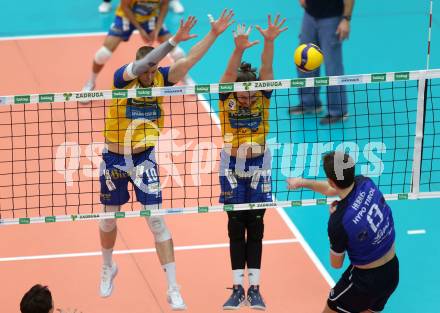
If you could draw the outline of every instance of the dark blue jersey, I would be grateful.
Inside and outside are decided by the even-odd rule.
[[[371,179],[363,176],[355,176],[355,184],[351,192],[337,204],[337,210],[330,216],[328,224],[328,233],[332,251],[338,255],[346,251],[353,265],[364,265],[372,262],[380,258],[388,252],[394,243],[395,235],[394,224],[391,209],[385,201],[383,195]]]

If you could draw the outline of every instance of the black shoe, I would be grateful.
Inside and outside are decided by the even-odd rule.
[[[259,290],[259,286],[250,286],[247,293],[247,298],[249,305],[251,309],[261,310],[265,310],[266,306]]]
[[[233,286],[231,295],[225,303],[224,302],[223,309],[226,310],[233,310],[237,309],[246,304],[245,301],[246,300],[244,288],[240,285],[236,286]]]
[[[332,124],[335,123],[343,121],[345,121],[348,117],[349,116],[348,113],[343,114],[345,115],[339,116],[331,116],[327,114],[325,117],[321,118],[320,123],[322,125]]]
[[[301,105],[296,105],[298,106],[290,107],[289,109],[289,113],[292,115],[297,115],[319,113],[322,111],[322,105],[316,106],[313,108],[308,108]]]

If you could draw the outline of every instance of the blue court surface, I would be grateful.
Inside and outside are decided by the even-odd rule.
[[[417,97],[417,81],[409,81],[367,86],[349,86],[349,113],[356,117],[347,121],[344,128],[318,126],[316,117],[311,117],[292,123],[276,123],[271,130],[281,143],[294,142],[313,143],[333,141],[337,145],[342,142],[356,142],[361,149],[371,141],[383,142],[388,150],[382,156],[384,168],[381,176],[375,178],[384,193],[410,193],[412,158],[414,143]],[[422,70],[426,68],[429,1],[423,0],[356,1],[352,21],[350,39],[344,43],[344,61],[346,74],[360,74],[384,72]],[[384,312],[406,312],[435,313],[439,311],[440,288],[439,284],[440,272],[438,265],[440,258],[439,238],[440,199],[407,201],[403,200],[389,202],[394,214],[397,233],[396,246],[401,266],[401,278],[399,287],[390,300]],[[85,33],[106,32],[113,19],[113,13],[102,15],[97,12],[98,0],[36,1],[24,0],[19,3],[10,1],[3,4],[0,19],[4,26],[0,31],[0,37],[43,35],[59,35]],[[277,40],[274,67],[276,79],[295,78],[297,74],[293,62],[293,51],[297,45],[302,13],[298,1],[276,0],[211,1],[181,0],[186,9],[185,15],[195,15],[200,20],[194,32],[202,37],[208,30],[207,13],[217,16],[225,7],[234,9],[237,22],[249,25],[266,25],[266,15],[280,13],[288,19],[286,25],[290,28]],[[329,209],[323,205],[289,208],[285,210],[333,279],[337,281],[343,271],[331,269],[329,262],[329,248],[326,230]],[[422,191],[440,191],[440,182],[432,175],[440,175],[440,148],[439,130],[434,137],[435,126],[440,120],[440,111],[435,103],[440,92],[437,85],[433,87],[429,93],[433,99],[427,105],[424,159],[422,166]],[[220,79],[233,48],[232,33],[226,32],[215,44],[200,63],[192,69],[191,75],[197,83],[216,83]],[[434,4],[430,69],[440,68],[440,5]],[[271,116],[277,116],[281,119],[290,119],[287,113],[288,105],[295,105],[296,97],[279,91],[276,98],[276,109],[272,108]],[[282,181],[277,188],[279,200],[317,197],[311,192],[288,194]],[[245,58],[258,67],[262,47],[262,42],[245,54]],[[169,12],[166,23],[171,32],[175,30],[181,17]],[[275,154],[274,159],[278,169],[274,174],[274,181],[282,180],[280,158]],[[305,167],[307,173],[315,173],[310,161],[306,160]],[[407,234],[412,230],[425,230],[425,234],[415,235]],[[262,39],[255,29],[251,36],[251,40]],[[182,45],[188,52],[191,46],[190,42]],[[216,100],[210,103],[216,111]],[[291,153],[298,153],[297,146]]]

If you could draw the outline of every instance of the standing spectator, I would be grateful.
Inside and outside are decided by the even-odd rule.
[[[342,42],[349,37],[351,16],[354,4],[354,0],[299,0],[301,5],[305,9],[300,36],[300,43],[313,43],[318,45],[323,52],[326,71],[326,76],[334,76],[343,75],[344,71],[342,57]],[[320,120],[320,124],[331,124],[344,120],[348,117],[347,106],[347,98],[344,86],[329,86],[327,89],[327,95],[328,111],[327,115]],[[319,87],[311,88],[300,88],[300,104],[289,109],[290,114],[320,113],[322,109],[322,104],[319,98]],[[318,68],[317,70],[305,73],[298,70],[298,76],[302,78],[312,77],[316,77],[321,74]]]
[[[103,0],[101,4],[99,5],[98,10],[101,13],[106,13],[110,12],[112,8],[111,1],[112,0]]]

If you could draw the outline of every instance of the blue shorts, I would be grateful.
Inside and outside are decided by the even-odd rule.
[[[269,149],[263,155],[253,158],[240,160],[235,157],[231,156],[222,150],[220,156],[221,161],[220,168],[220,179],[221,193],[219,203],[232,204],[264,202],[272,202],[271,171],[271,155]]]
[[[162,203],[162,197],[158,173],[158,166],[155,158],[154,147],[152,147],[143,152],[129,156],[118,154],[112,152],[104,151],[102,155],[103,159],[100,170],[100,184],[101,188],[100,195],[100,200],[103,205],[121,205],[127,203],[130,198],[128,190],[128,182],[131,182],[135,191],[137,200],[143,205],[157,205]]]
[[[119,37],[124,41],[128,41],[131,35],[136,28],[128,19],[119,16],[115,16],[115,19],[111,26],[109,30],[108,35]],[[141,26],[148,34],[152,32],[155,28],[157,18],[153,18],[148,21],[141,24]],[[166,36],[169,32],[164,25],[163,25],[159,32],[159,37]]]

